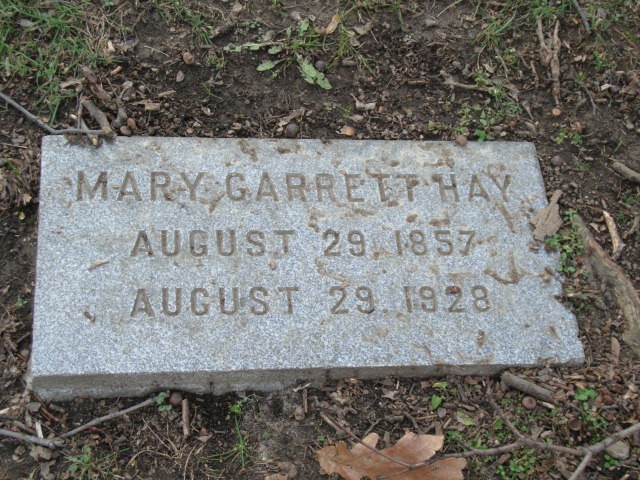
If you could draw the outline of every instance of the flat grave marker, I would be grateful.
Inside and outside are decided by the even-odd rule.
[[[584,357],[574,316],[557,300],[562,286],[554,271],[558,255],[532,246],[530,216],[548,203],[532,143],[468,143],[391,141],[214,139],[144,137],[119,138],[98,148],[69,144],[64,137],[50,136],[43,139],[37,270],[31,374],[34,389],[45,398],[136,395],[167,388],[218,394],[235,390],[272,390],[306,380],[317,382],[343,377],[420,376],[451,373],[488,374],[512,366],[580,363]]]

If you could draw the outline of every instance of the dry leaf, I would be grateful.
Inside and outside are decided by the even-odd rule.
[[[327,475],[336,473],[346,480],[360,480],[364,477],[372,478],[393,476],[393,480],[463,480],[462,470],[466,467],[466,460],[459,458],[453,458],[442,460],[421,468],[409,470],[400,463],[389,459],[395,459],[406,464],[415,464],[423,462],[434,456],[436,452],[442,448],[444,441],[444,436],[424,435],[418,435],[411,433],[407,433],[394,445],[381,451],[387,458],[361,444],[357,444],[349,451],[344,442],[340,442],[335,446],[328,446],[316,452],[321,467]],[[361,441],[374,449],[380,437],[375,433],[371,433]]]
[[[327,27],[322,30],[322,34],[325,35],[329,35],[333,33],[337,28],[340,22],[341,18],[342,17],[338,14],[334,14],[330,22]]]
[[[544,241],[545,238],[553,236],[559,230],[563,223],[559,213],[559,207],[558,202],[562,192],[558,190],[553,193],[548,206],[539,210],[531,217],[530,222],[534,227],[533,238],[538,241]]]
[[[353,127],[349,126],[343,126],[339,132],[338,131],[339,134],[351,137],[352,136],[355,134],[355,130]]]

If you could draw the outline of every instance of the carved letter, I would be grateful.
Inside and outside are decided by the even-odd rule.
[[[181,172],[181,176],[187,187],[189,191],[190,201],[196,201],[196,191],[201,181],[204,176],[204,172],[198,172],[195,179],[192,184],[188,178],[185,172]]]
[[[164,314],[170,316],[175,316],[181,313],[182,307],[181,296],[182,298],[182,288],[175,288],[175,308],[172,312],[169,308],[169,300],[168,295],[169,289],[165,287],[166,288],[162,288],[162,309]]]
[[[191,293],[191,310],[194,315],[199,316],[205,315],[209,313],[209,303],[203,303],[199,309],[197,301],[197,295],[200,294],[205,298],[209,297],[207,290],[202,288],[194,288]]]
[[[278,196],[276,192],[273,184],[269,176],[268,172],[263,172],[261,178],[258,189],[256,197],[256,201],[261,201],[263,197],[271,197],[273,201],[278,201]]]
[[[83,193],[86,189],[89,200],[93,200],[100,188],[100,196],[101,200],[108,200],[107,191],[107,182],[108,176],[106,171],[100,172],[97,180],[92,189],[83,170],[77,172],[77,189],[76,200],[81,202],[84,198]]]
[[[157,201],[157,190],[161,190],[164,198],[168,200],[170,199],[170,194],[166,191],[171,182],[170,176],[164,172],[151,172],[150,189],[150,197],[152,201]],[[158,183],[158,177],[163,179],[162,183]]]
[[[153,253],[151,245],[147,235],[146,230],[141,230],[138,234],[135,244],[131,252],[131,256],[133,257],[137,256],[140,251],[147,254],[149,256],[153,256]]]
[[[137,290],[137,292],[133,307],[130,316],[135,317],[140,312],[144,313],[150,317],[154,317],[155,315],[151,306],[146,290],[141,288]]]
[[[226,176],[226,191],[227,195],[230,199],[234,201],[238,201],[245,200],[247,193],[247,189],[241,186],[237,189],[237,193],[232,190],[232,179],[236,177],[239,181],[244,182],[245,178],[243,174],[239,173],[231,173]]]
[[[220,309],[221,313],[228,314],[235,314],[238,308],[238,304],[239,296],[238,287],[232,287],[232,304],[231,308],[227,308],[228,301],[227,303],[225,292],[225,288],[220,287],[219,290],[219,297]]]
[[[141,201],[142,199],[140,195],[136,180],[134,176],[131,172],[127,171],[124,178],[121,186],[118,193],[117,201],[121,201],[125,196],[133,196],[136,201]]]

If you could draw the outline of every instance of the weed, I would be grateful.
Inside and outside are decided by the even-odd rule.
[[[546,240],[545,247],[551,250],[556,250],[560,252],[560,262],[556,267],[556,271],[568,274],[572,274],[576,272],[579,259],[583,252],[584,248],[577,228],[573,219],[575,211],[568,211],[564,218],[566,226],[562,228],[559,232]]]
[[[554,139],[557,144],[561,144],[568,140],[570,141],[571,145],[577,146],[581,145],[583,140],[580,131],[572,126],[563,125],[565,126],[560,127],[558,133]],[[557,123],[555,126],[557,127]]]
[[[107,58],[96,51],[96,45],[90,44],[90,37],[85,32],[85,19],[91,3],[87,0],[78,0],[74,2],[28,2],[21,0],[0,0],[0,63],[8,77],[13,75],[27,79],[33,79],[36,86],[36,106],[48,108],[50,121],[53,121],[61,104],[65,99],[74,97],[76,93],[63,91],[60,78],[76,75],[82,66],[92,67],[102,61],[107,62]]]
[[[442,403],[444,399],[440,396],[436,395],[432,395],[430,402],[431,409],[434,411],[438,409]]]
[[[81,455],[71,455],[65,456],[66,460],[71,463],[67,470],[68,477],[79,480],[101,478],[106,479],[114,477],[114,470],[117,470],[117,464],[116,460],[117,456],[116,452],[111,453],[101,458],[95,457],[90,446],[86,445],[82,449]]]
[[[272,58],[264,61],[258,65],[257,70],[262,72],[271,71],[273,76],[277,76],[284,68],[291,64],[296,64],[303,79],[310,84],[315,84],[324,89],[331,89],[331,85],[324,73],[315,66],[309,59],[312,53],[322,48],[320,37],[311,23],[307,18],[299,22],[296,29],[288,28],[270,38],[257,42],[250,42],[239,45],[228,45],[223,49],[228,52],[257,51],[265,49]]]
[[[166,401],[168,397],[168,393],[166,392],[161,392],[156,396],[155,400],[159,411],[170,411],[172,410],[172,406],[166,403]]]
[[[513,453],[510,460],[508,466],[502,465],[498,466],[497,471],[499,478],[506,480],[518,480],[524,478],[530,478],[535,471],[537,460],[536,450],[532,449],[523,449],[523,450]]]
[[[233,418],[233,428],[235,435],[235,444],[228,450],[220,454],[209,457],[210,460],[222,463],[225,462],[231,462],[237,459],[240,461],[242,467],[244,468],[250,458],[250,451],[246,437],[240,429],[240,420],[244,412],[243,411],[244,404],[250,400],[249,396],[238,400],[229,407],[229,411]]]
[[[207,45],[211,45],[212,41],[212,35],[216,25],[211,16],[206,12],[192,8],[185,2],[178,0],[158,0],[156,9],[167,25],[174,19],[181,21],[190,27],[192,35],[196,39],[202,44]]]
[[[620,462],[616,459],[612,457],[607,453],[605,453],[604,456],[604,460],[603,465],[605,469],[610,470],[614,469],[620,465]]]

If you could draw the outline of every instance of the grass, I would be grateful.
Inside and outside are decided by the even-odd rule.
[[[36,1],[12,0],[0,0],[0,63],[5,75],[25,81],[34,81],[36,88],[36,107],[48,110],[50,123],[54,120],[61,104],[65,99],[74,97],[76,93],[64,91],[61,87],[61,79],[78,76],[81,66],[92,67],[107,58],[98,51],[97,42],[93,44],[86,32],[86,18],[88,8],[92,7],[88,0],[50,2],[45,5]]]
[[[244,412],[244,404],[250,400],[250,396],[238,400],[229,407],[229,411],[233,418],[233,430],[235,437],[235,441],[232,447],[228,450],[222,453],[208,457],[207,460],[223,463],[229,463],[238,460],[243,469],[250,459],[250,449],[248,444],[246,435],[240,430],[240,422]]]
[[[568,274],[576,273],[580,258],[584,249],[579,233],[573,219],[575,212],[569,210],[564,216],[565,226],[557,233],[545,241],[545,247],[551,250],[556,250],[560,252],[560,262],[556,267],[556,271]]]
[[[195,8],[190,6],[185,2],[181,0],[156,0],[156,9],[167,25],[176,20],[189,26],[193,37],[202,45],[211,45],[212,41],[212,34],[216,26],[212,13],[208,12],[202,7]]]
[[[117,471],[117,452],[108,454],[102,457],[96,457],[90,446],[84,445],[80,454],[76,455],[66,455],[65,458],[70,464],[67,470],[67,478],[78,480],[103,479],[114,478]]]

